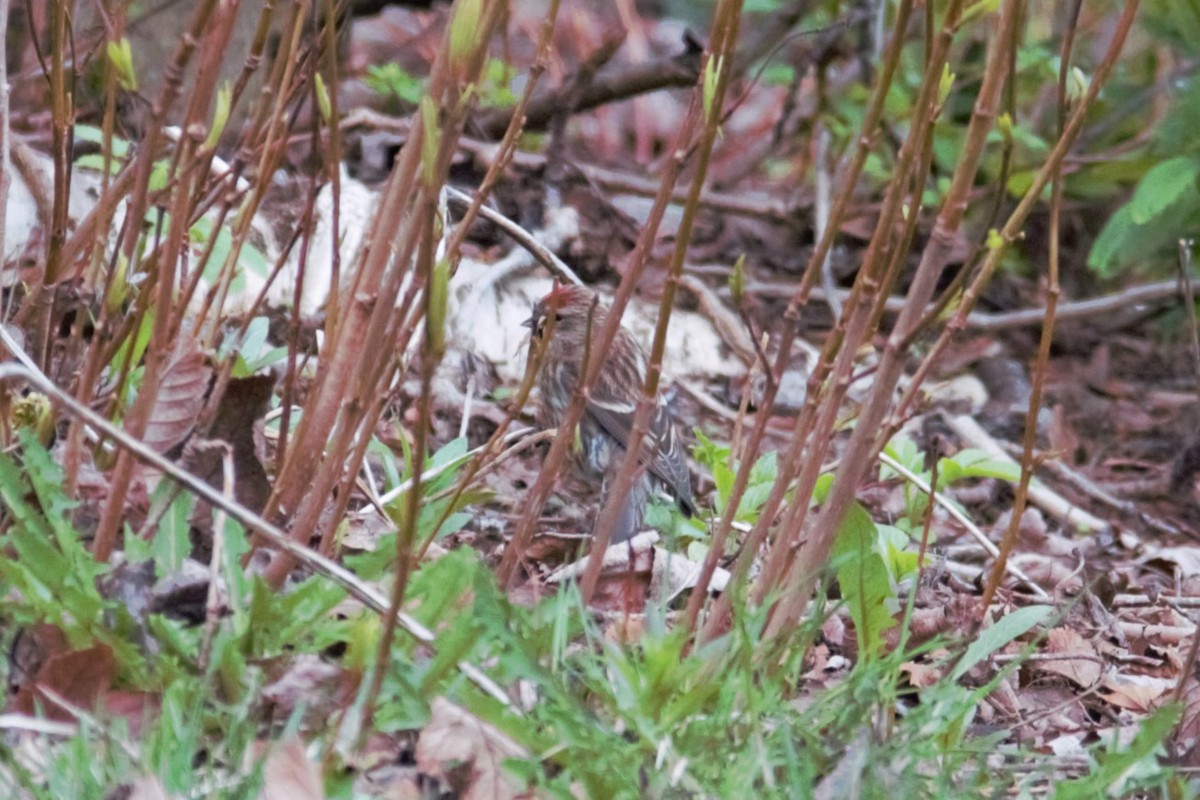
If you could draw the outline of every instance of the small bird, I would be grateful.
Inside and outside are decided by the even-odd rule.
[[[619,327],[590,395],[576,433],[575,448],[576,462],[586,476],[602,478],[601,495],[607,500],[609,486],[622,464],[632,430],[637,401],[645,381],[647,359],[640,345],[625,329]],[[570,285],[555,288],[534,305],[532,316],[525,324],[537,339],[549,335],[538,378],[542,399],[539,420],[546,427],[558,427],[570,404],[583,367],[583,360],[592,332],[603,329],[608,312],[595,293],[585,287]],[[660,487],[671,494],[686,517],[698,512],[692,498],[691,481],[680,437],[663,399],[658,397],[641,451],[641,474],[636,477],[628,496],[624,498],[610,544],[620,543],[632,537],[641,526],[645,504],[651,493]]]

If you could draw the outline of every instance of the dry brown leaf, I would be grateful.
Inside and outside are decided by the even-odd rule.
[[[944,669],[936,665],[910,661],[901,665],[900,671],[907,674],[909,683],[915,688],[923,688],[934,685],[943,677]]]
[[[1025,728],[1034,737],[1034,741],[1044,745],[1046,739],[1055,737],[1062,733],[1085,730],[1091,727],[1088,712],[1082,704],[1078,702],[1078,690],[1065,682],[1059,682],[1054,685],[1033,685],[1021,687],[1016,691],[1019,703],[1018,716],[1027,720]]]
[[[131,736],[137,738],[158,715],[161,705],[161,698],[159,694],[142,691],[126,690],[108,690],[103,695],[104,709],[108,717],[118,717],[125,720]]]
[[[515,777],[505,772],[502,763],[506,758],[521,758],[529,756],[522,747],[496,728],[440,696],[433,701],[431,719],[419,736],[416,749],[416,764],[422,772],[439,778],[451,785],[463,800],[505,800],[523,796]]]
[[[262,693],[263,700],[270,704],[271,711],[276,719],[286,720],[294,713],[298,705],[304,703],[308,715],[327,716],[351,700],[355,686],[354,678],[347,671],[312,654],[302,654],[287,662],[287,668],[266,686]]]
[[[1175,682],[1143,675],[1109,674],[1104,677],[1102,684],[1107,691],[1100,692],[1100,696],[1114,705],[1137,712],[1147,713],[1157,706],[1156,701],[1173,688]]]
[[[1144,567],[1160,571],[1163,575],[1172,577],[1178,575],[1183,580],[1180,589],[1186,596],[1200,591],[1200,547],[1193,545],[1185,545],[1156,548],[1152,544],[1147,547],[1147,553],[1139,561]]]
[[[234,491],[237,501],[254,510],[263,508],[271,492],[270,480],[260,458],[255,433],[268,409],[275,381],[271,375],[262,375],[230,380],[225,387],[206,438],[195,437],[184,452],[183,467],[218,489],[222,488],[224,476],[223,461],[225,449],[218,444],[224,442],[231,448],[235,480]],[[196,519],[208,519],[210,506],[203,502],[197,507]],[[210,535],[209,523],[198,523],[200,528]]]
[[[1064,455],[1064,460],[1069,464],[1075,465],[1076,461],[1075,455],[1079,448],[1082,439],[1073,428],[1068,418],[1065,407],[1061,404],[1056,404],[1051,411],[1051,420],[1047,433],[1051,449]]]
[[[377,800],[423,800],[430,795],[422,792],[418,770],[412,766],[403,766],[389,765],[374,769],[360,775],[355,782],[354,788],[358,796],[373,798]]]
[[[203,407],[212,371],[205,358],[192,339],[185,339],[166,367],[160,386],[143,435],[144,442],[158,453],[165,453],[184,441],[193,430],[198,415]]]
[[[603,566],[589,607],[595,611],[637,614],[643,611],[653,578],[657,549],[653,546],[658,534],[643,532],[624,543],[610,546],[603,555]],[[546,578],[548,583],[560,583],[570,579],[580,579],[588,562],[588,556],[556,571]]]
[[[68,722],[75,720],[75,716],[43,691],[48,690],[77,708],[90,712],[95,708],[100,697],[111,685],[115,669],[115,662],[111,649],[106,645],[101,644],[85,650],[50,655],[39,668],[35,680],[22,686],[13,699],[12,707],[15,712],[32,716],[40,714],[51,720]]]
[[[1063,659],[1039,659],[1032,662],[1033,667],[1038,670],[1063,676],[1080,686],[1086,688],[1098,682],[1102,674],[1102,661],[1092,644],[1086,640],[1077,632],[1070,628],[1060,627],[1050,631],[1047,636],[1047,645],[1044,652],[1048,655],[1063,655]]]
[[[263,787],[258,800],[324,800],[323,780],[318,766],[307,758],[303,742],[295,736],[286,740],[272,744],[264,766]]]

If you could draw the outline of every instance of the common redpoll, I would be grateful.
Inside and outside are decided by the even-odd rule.
[[[575,437],[576,462],[586,476],[602,478],[601,495],[607,500],[610,485],[622,464],[633,425],[636,406],[645,380],[647,358],[637,341],[621,327],[606,354],[591,353],[588,357],[604,357],[604,364],[591,391]],[[539,419],[547,427],[559,427],[570,403],[582,370],[589,337],[603,328],[608,311],[591,290],[578,286],[559,286],[534,305],[532,317],[526,324],[536,338],[550,335],[539,373],[539,386],[542,399]],[[682,512],[689,517],[697,513],[692,497],[690,477],[679,433],[662,398],[658,398],[641,451],[640,472],[622,503],[610,544],[629,540],[640,528],[646,501],[652,492],[662,487],[673,496]]]

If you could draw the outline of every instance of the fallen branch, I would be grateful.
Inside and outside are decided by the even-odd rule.
[[[1131,307],[1141,304],[1147,305],[1179,297],[1180,283],[1176,278],[1128,288],[1116,293],[1089,299],[1063,303],[1059,305],[1055,315],[1058,322],[1084,319],[1094,322],[1104,315],[1119,311],[1129,312]],[[973,330],[994,332],[1043,324],[1044,308],[1031,308],[1007,312],[993,313],[971,311],[966,320],[966,327]],[[769,281],[753,281],[748,283],[745,290],[747,294],[770,298],[790,298],[795,284]],[[885,310],[891,313],[899,313],[908,301],[902,297],[891,297],[886,300]],[[825,300],[824,291],[814,288],[812,297]],[[1200,291],[1200,279],[1194,279],[1189,283],[1194,290]],[[849,290],[839,290],[838,295],[843,299],[849,296]],[[724,287],[718,291],[728,297],[729,290]]]
[[[685,33],[682,53],[646,62],[608,69],[581,85],[570,75],[558,87],[537,92],[526,111],[525,130],[542,129],[555,117],[564,113],[575,113],[662,89],[693,87],[699,78],[704,45]],[[736,77],[742,75],[753,65],[784,42],[791,30],[817,4],[812,0],[797,0],[758,20],[734,56],[731,74]],[[501,136],[509,124],[513,109],[501,108],[483,112],[473,118],[471,127],[491,137]],[[802,65],[794,65],[798,71]]]

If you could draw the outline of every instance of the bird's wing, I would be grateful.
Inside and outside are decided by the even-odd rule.
[[[647,438],[642,449],[641,460],[647,464],[650,472],[669,487],[676,496],[683,511],[690,515],[696,513],[691,494],[691,482],[681,442],[667,408],[660,400],[652,412]],[[622,444],[630,441],[636,404],[619,398],[613,390],[612,382],[604,380],[603,374],[592,391],[587,412],[608,434]],[[627,385],[641,385],[639,381]]]

